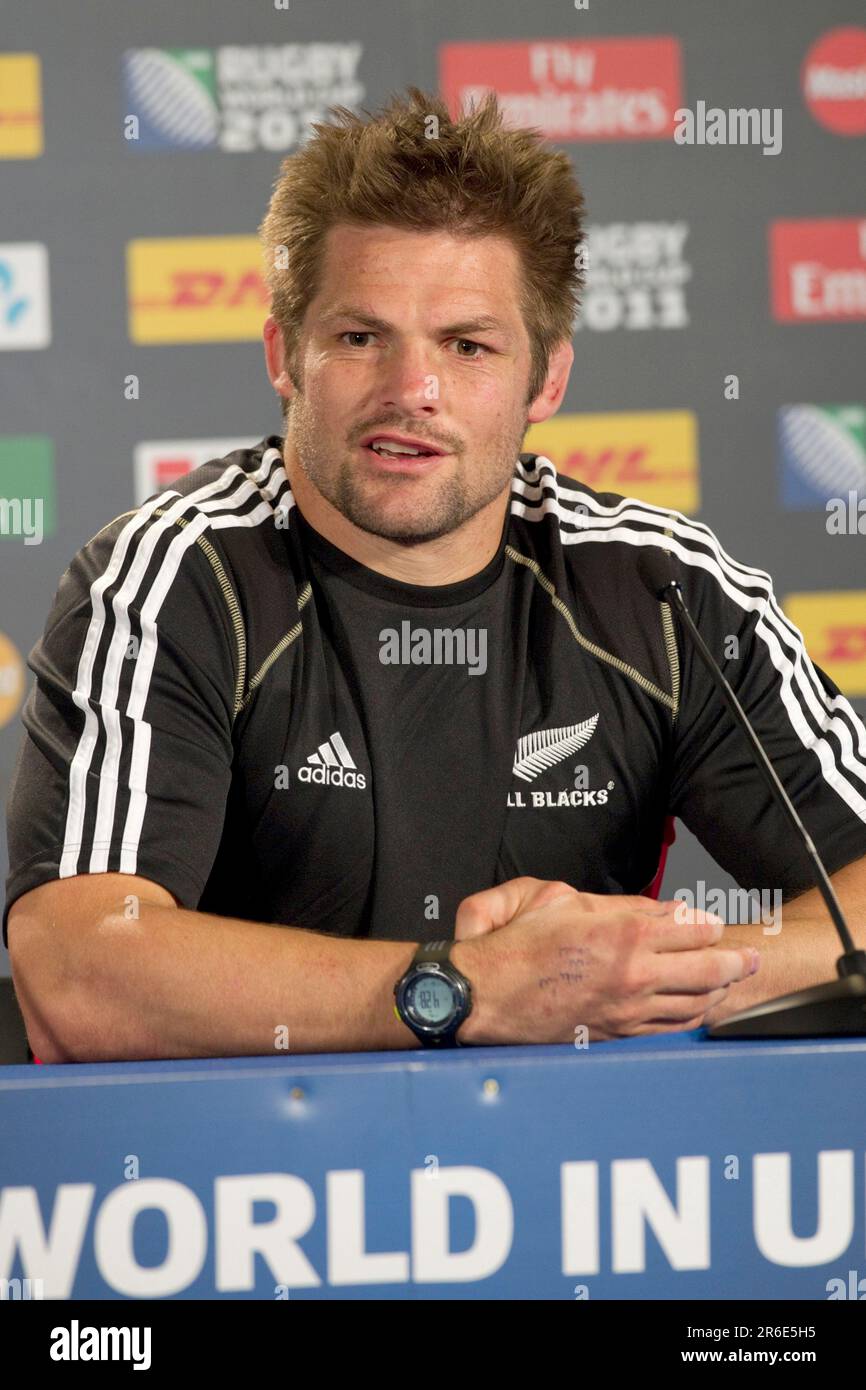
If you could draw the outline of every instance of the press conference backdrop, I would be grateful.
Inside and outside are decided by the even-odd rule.
[[[24,665],[71,556],[102,526],[203,460],[282,428],[264,366],[259,332],[267,309],[255,235],[282,157],[297,147],[332,103],[371,109],[408,84],[442,92],[453,108],[493,87],[514,124],[536,126],[571,158],[588,200],[587,281],[568,393],[556,418],[529,431],[525,445],[594,487],[677,508],[712,526],[734,559],[769,570],[784,610],[861,717],[866,711],[866,19],[856,0],[724,0],[495,0],[284,0],[1,0],[0,42],[0,783],[5,801],[20,735],[20,708],[32,677]],[[732,881],[680,824],[662,890],[731,888]]]

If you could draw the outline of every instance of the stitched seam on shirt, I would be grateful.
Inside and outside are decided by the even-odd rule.
[[[283,636],[269,655],[265,659],[249,683],[246,695],[241,702],[239,713],[247,706],[272,665],[303,631],[302,623],[298,622]],[[298,599],[298,612],[303,608],[311,596],[312,592],[312,584],[308,582],[300,592]]]
[[[246,636],[239,603],[217,552],[212,544],[206,536],[199,534],[196,538],[196,544],[207,558],[219,586],[235,636],[237,656],[236,684],[233,705],[233,721],[239,713],[246,676]],[[184,528],[189,524],[189,520],[182,516],[176,516],[171,524]],[[156,516],[166,515],[166,508],[157,508],[152,515]]]
[[[660,602],[662,633],[666,648],[671,676],[672,696],[673,700],[672,709],[672,719],[675,724],[678,717],[679,710],[680,677],[677,645],[670,604],[666,602]]]
[[[680,679],[679,656],[671,605],[667,602],[660,602],[662,625],[671,673],[671,684],[674,703],[672,709],[673,722],[676,723],[679,712]],[[672,528],[667,528],[664,534],[670,539],[674,538]],[[664,552],[670,556],[670,551]]]
[[[235,718],[240,710],[243,690],[246,674],[246,635],[238,601],[217,552],[209,540],[204,535],[199,535],[195,542],[207,557],[217,579],[232,625],[236,640],[238,667],[233,713]]]
[[[537,562],[515,550],[512,546],[506,545],[505,552],[512,561],[525,565],[548,595],[554,608],[564,617],[576,642],[593,656],[609,664],[631,679],[655,700],[675,711],[675,703],[673,697],[643,675],[635,668],[588,639],[581,633],[570,610],[558,595],[552,582],[545,576]]]

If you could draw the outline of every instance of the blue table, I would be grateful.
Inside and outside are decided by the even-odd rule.
[[[0,1079],[0,1279],[41,1279],[45,1298],[258,1298],[806,1299],[866,1296],[864,1149],[866,1145],[866,1040],[713,1042],[700,1031],[604,1044],[468,1049],[440,1054],[404,1052],[3,1068]]]

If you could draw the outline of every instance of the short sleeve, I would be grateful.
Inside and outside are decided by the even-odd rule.
[[[115,520],[80,550],[62,578],[42,636],[27,659],[36,678],[21,713],[25,731],[18,752],[7,809],[9,865],[3,921],[5,943],[9,908],[19,895],[49,880],[86,873],[123,872],[147,877],[171,891],[185,908],[197,906],[220,843],[232,773],[232,730],[237,663],[231,621],[216,575],[197,540],[209,523],[206,514],[187,514],[181,524],[153,514],[158,498],[129,517]]]
[[[706,544],[692,543],[680,552],[683,596],[695,622],[756,731],[788,795],[802,819],[830,875],[866,854],[866,726],[830,677],[810,660],[801,633],[780,610],[769,574],[733,562],[706,527]],[[785,813],[773,797],[746,739],[679,620],[675,619],[681,668],[681,700],[674,735],[670,812],[679,817],[725,870],[745,889],[780,889],[783,902],[816,885],[810,859]]]

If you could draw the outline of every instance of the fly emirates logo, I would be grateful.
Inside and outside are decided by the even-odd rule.
[[[599,717],[597,713],[581,723],[533,732],[519,739],[513,766],[513,775],[529,784],[549,769],[582,749],[595,732]],[[593,806],[606,804],[614,782],[608,782],[604,789],[591,789],[587,786],[588,770],[582,764],[574,768],[574,788],[555,791],[532,790],[525,793],[518,788],[508,793],[507,804],[508,808],[539,807]]]

